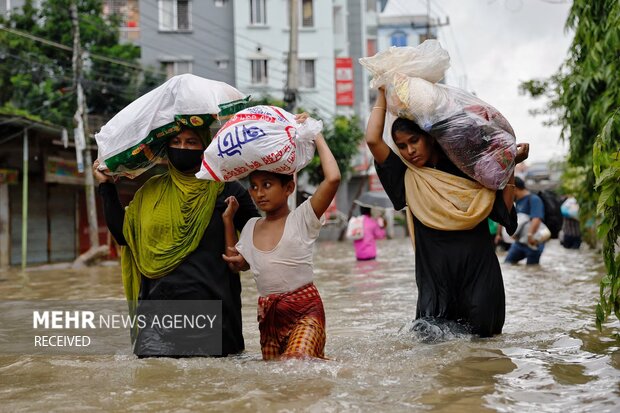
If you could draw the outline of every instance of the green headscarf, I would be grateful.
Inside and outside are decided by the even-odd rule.
[[[212,216],[217,196],[222,192],[224,184],[205,180],[200,180],[191,175],[183,174],[170,165],[168,172],[151,178],[136,193],[126,210],[124,221],[123,232],[127,245],[121,249],[121,259],[123,283],[131,314],[135,314],[142,275],[155,279],[167,275],[179,265],[199,244]]]

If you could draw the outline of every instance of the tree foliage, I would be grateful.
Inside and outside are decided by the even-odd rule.
[[[9,17],[0,17],[0,22],[6,30],[0,30],[0,106],[11,106],[25,110],[50,122],[71,127],[76,104],[72,63],[72,51],[50,45],[26,36],[31,35],[64,45],[71,49],[73,45],[73,34],[70,7],[72,0],[46,0],[36,9],[32,0],[26,0],[23,7],[12,12]],[[86,96],[88,113],[102,115],[115,114],[144,91],[141,71],[122,64],[117,64],[95,58],[102,56],[129,63],[137,66],[140,53],[138,46],[119,43],[118,21],[115,17],[105,18],[101,15],[102,0],[76,0],[78,10],[81,48],[84,55],[82,81]],[[150,86],[161,82],[162,77],[149,75]]]
[[[576,167],[585,167],[587,171],[581,190],[578,194],[582,212],[582,219],[597,222],[598,235],[603,241],[603,252],[607,273],[601,282],[600,301],[596,313],[596,321],[599,329],[612,310],[620,320],[620,255],[616,251],[620,234],[620,83],[617,78],[620,71],[620,2],[616,0],[574,0],[565,26],[574,32],[574,38],[566,60],[556,75],[544,80],[534,80],[521,84],[522,90],[534,96],[547,96],[552,98],[546,112],[552,116],[550,123],[556,122],[562,126],[562,138],[569,142],[568,165]]]
[[[325,125],[323,133],[327,144],[334,155],[343,178],[347,176],[351,170],[351,162],[353,158],[359,151],[359,145],[364,136],[364,133],[361,128],[359,119],[357,117],[335,116],[331,125]],[[322,180],[323,176],[318,155],[316,155],[305,170],[308,174],[309,182],[313,184],[317,184]]]

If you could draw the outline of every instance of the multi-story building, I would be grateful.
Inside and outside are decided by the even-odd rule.
[[[438,19],[430,15],[428,7],[425,2],[402,0],[389,0],[386,5],[383,11],[379,14],[378,21],[377,46],[379,51],[385,50],[393,46],[415,46],[421,43],[428,38],[437,38],[437,31]]]
[[[192,73],[199,76],[235,85],[235,45],[233,11],[233,1],[229,0],[139,0],[140,39],[138,43],[141,47],[141,64],[146,67],[151,67],[165,72],[169,77],[184,73]]]
[[[268,95],[282,100],[287,82],[287,66],[290,32],[289,26],[290,2],[285,0],[240,0],[235,2],[234,19],[235,35],[235,82],[238,89],[256,96]],[[298,16],[298,84],[297,105],[311,111],[317,111],[321,117],[329,119],[336,113],[335,95],[334,24],[332,1],[298,0],[299,11]],[[342,5],[345,1],[336,1]],[[340,41],[341,47],[346,42]]]
[[[121,41],[128,42],[138,43],[140,38],[140,17],[138,0],[103,0],[103,14],[106,16],[114,15],[118,17],[120,21],[119,33]]]

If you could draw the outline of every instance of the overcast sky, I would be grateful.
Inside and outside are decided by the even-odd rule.
[[[570,1],[554,0],[431,0],[431,13],[444,23],[448,15],[450,24],[441,28],[438,37],[442,45],[450,53],[452,66],[447,75],[447,84],[465,88],[496,108],[507,118],[515,130],[517,142],[530,142],[530,156],[529,163],[563,157],[567,153],[566,145],[559,142],[559,128],[550,128],[542,125],[543,118],[530,116],[527,110],[543,106],[542,102],[518,94],[518,86],[521,81],[549,76],[555,73],[565,58],[573,33],[565,34],[564,26],[570,7]],[[426,10],[427,0],[390,0],[399,9],[412,9],[418,12]]]

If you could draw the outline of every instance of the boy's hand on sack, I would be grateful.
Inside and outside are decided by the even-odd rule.
[[[527,159],[529,155],[529,144],[527,143],[518,143],[517,146],[517,153],[515,159],[515,164],[521,163]]]
[[[229,196],[229,197],[225,199],[227,206],[226,210],[223,212],[222,217],[223,221],[228,219],[232,221],[233,218],[239,207],[239,204],[235,196]]]
[[[105,171],[109,171],[107,168],[103,170],[99,170],[100,161],[99,160],[95,160],[93,164],[93,175],[95,179],[99,184],[107,182],[115,182],[114,178],[104,173]]]

